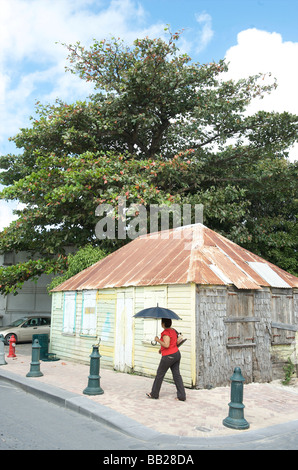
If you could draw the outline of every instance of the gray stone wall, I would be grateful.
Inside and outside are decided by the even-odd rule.
[[[253,381],[258,382],[272,381],[272,367],[270,350],[272,334],[271,327],[271,292],[269,288],[264,288],[259,291],[255,291],[254,298],[254,306],[255,316],[260,320],[255,323],[255,335],[256,339],[255,341],[256,345],[253,354]]]
[[[197,341],[197,388],[204,388],[214,387],[226,384],[230,373],[229,362],[229,358],[227,354],[226,344],[227,340],[224,320],[226,317],[226,305],[227,289],[214,287],[199,287],[197,291],[196,313]]]
[[[247,384],[253,381],[263,382],[272,380],[272,371],[270,353],[271,329],[270,289],[264,289],[257,291],[240,291],[235,288],[212,286],[208,287],[198,286],[197,291],[196,305],[197,367],[197,388],[206,388],[229,385],[230,379],[235,367],[240,367]]]

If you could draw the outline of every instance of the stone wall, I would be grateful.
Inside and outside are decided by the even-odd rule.
[[[297,357],[296,352],[297,348],[298,314],[298,293],[297,289],[283,289],[272,289],[272,296],[273,307],[272,316],[272,339],[270,351],[271,352],[272,368],[272,380],[285,378],[284,366],[288,363],[289,357],[296,366],[294,376],[298,378],[297,363]]]
[[[229,359],[226,347],[227,338],[224,320],[226,318],[227,298],[227,291],[226,287],[200,287],[197,289],[196,312],[197,361],[197,388],[207,388],[225,385],[228,383],[228,379],[231,374]]]
[[[235,367],[240,367],[243,375],[247,383],[255,381],[263,382],[272,380],[272,370],[270,356],[271,318],[271,301],[270,290],[265,288],[259,291],[241,291],[235,288],[214,286],[207,287],[199,286],[197,290],[196,316],[197,320],[197,362],[198,366],[197,375],[197,388],[207,388],[228,385],[232,374]]]
[[[254,315],[259,321],[255,322],[255,343],[256,345],[253,351],[253,368],[252,381],[257,382],[266,382],[272,380],[272,366],[270,353],[271,335],[272,337],[271,324],[271,293],[269,288],[263,288],[263,289],[254,293]]]

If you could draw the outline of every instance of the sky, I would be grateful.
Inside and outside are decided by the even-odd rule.
[[[181,52],[187,52],[195,62],[206,63],[226,58],[229,65],[228,78],[238,79],[261,72],[271,72],[278,82],[278,88],[269,96],[252,104],[249,112],[255,112],[261,109],[269,111],[298,113],[298,0],[0,0],[0,154],[17,153],[14,144],[7,139],[15,136],[21,127],[30,127],[30,116],[35,116],[35,107],[37,100],[44,104],[54,103],[57,97],[69,103],[88,97],[93,91],[92,85],[65,71],[67,52],[62,43],[73,44],[79,41],[86,47],[90,46],[94,39],[100,40],[112,36],[120,37],[130,44],[138,37],[164,37],[164,27],[169,25],[172,32],[184,29],[180,46]],[[18,203],[0,201],[0,230],[14,218],[12,211]],[[290,152],[290,160],[298,160],[298,144]]]

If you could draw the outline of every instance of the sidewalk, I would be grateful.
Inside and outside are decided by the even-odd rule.
[[[127,417],[131,426],[136,422],[146,427],[149,435],[151,431],[169,435],[193,437],[204,437],[227,436],[243,434],[292,421],[298,420],[298,380],[293,379],[293,385],[283,386],[280,381],[262,384],[244,384],[244,416],[250,425],[248,430],[235,430],[227,428],[222,424],[222,420],[228,416],[229,410],[228,404],[230,400],[230,387],[220,387],[209,390],[186,389],[186,402],[175,401],[176,390],[174,385],[166,382],[163,383],[159,400],[152,400],[146,397],[146,393],[151,390],[153,379],[134,375],[126,374],[101,368],[100,373],[100,385],[105,394],[94,396],[83,395],[83,391],[88,385],[89,366],[64,360],[49,362],[40,361],[40,370],[45,375],[41,377],[25,378],[30,369],[31,355],[31,349],[22,345],[16,346],[16,358],[7,358],[8,348],[6,348],[5,357],[7,364],[0,366],[0,377],[21,383],[40,391],[48,387],[52,394],[56,394],[67,397],[72,408],[86,406],[91,410],[101,415],[101,419],[105,419],[116,427],[121,427],[116,422],[120,415]]]

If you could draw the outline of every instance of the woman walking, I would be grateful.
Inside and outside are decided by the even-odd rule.
[[[169,368],[171,369],[174,381],[177,391],[177,400],[186,401],[186,395],[179,367],[180,365],[181,355],[177,345],[177,334],[175,330],[171,328],[172,323],[172,319],[162,319],[161,323],[164,330],[161,334],[161,338],[155,337],[155,341],[159,343],[161,347],[159,351],[162,356],[152,388],[151,393],[146,394],[149,398],[158,399],[161,386],[165,375]]]

